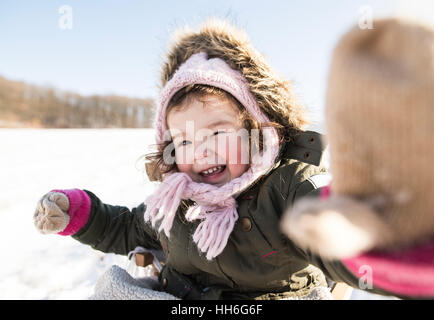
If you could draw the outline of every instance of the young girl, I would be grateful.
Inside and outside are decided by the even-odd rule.
[[[42,233],[56,233],[68,235],[103,252],[112,252],[125,255],[138,246],[165,251],[165,264],[159,275],[160,289],[182,299],[273,299],[305,297],[318,287],[327,287],[326,277],[319,267],[325,271],[328,277],[358,285],[358,279],[346,270],[339,261],[325,261],[298,247],[280,232],[280,216],[295,200],[308,194],[315,194],[325,170],[319,165],[323,149],[319,134],[301,130],[306,123],[303,108],[296,103],[288,83],[274,74],[262,56],[254,50],[242,32],[222,22],[208,21],[198,33],[187,30],[179,34],[168,55],[162,71],[162,87],[155,120],[157,152],[147,157],[152,161],[148,171],[150,178],[162,181],[157,191],[148,197],[144,203],[132,209],[104,204],[92,192],[85,190],[54,190],[41,199],[34,219],[37,227]]]

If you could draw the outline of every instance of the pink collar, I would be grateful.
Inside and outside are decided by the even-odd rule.
[[[368,277],[372,275],[372,285],[377,288],[387,291],[394,295],[409,297],[422,298],[434,297],[434,239],[433,241],[409,248],[406,248],[399,251],[387,252],[370,251],[356,257],[342,260],[343,264],[356,276],[365,278],[369,281]],[[330,194],[330,189],[327,187],[321,191],[321,197],[326,199]]]

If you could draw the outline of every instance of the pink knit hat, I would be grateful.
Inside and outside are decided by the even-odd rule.
[[[147,208],[145,215],[145,221],[151,221],[153,227],[157,221],[162,220],[158,231],[163,230],[168,237],[178,208],[182,199],[192,199],[196,204],[188,209],[186,216],[187,221],[202,220],[192,238],[202,252],[206,252],[206,258],[210,260],[220,254],[223,250],[238,218],[235,197],[272,168],[279,152],[279,141],[277,131],[271,127],[263,129],[264,145],[262,152],[252,156],[252,162],[248,170],[242,175],[219,187],[209,184],[194,182],[187,174],[179,172],[166,175],[157,190],[145,200]],[[184,63],[180,67],[163,89],[160,95],[155,123],[157,143],[162,143],[166,128],[166,108],[173,95],[182,88],[192,84],[201,84],[210,85],[227,91],[235,97],[259,123],[269,122],[268,118],[262,113],[250,91],[247,81],[240,72],[233,69],[224,61],[219,58],[208,59],[206,53],[201,52],[193,55]]]

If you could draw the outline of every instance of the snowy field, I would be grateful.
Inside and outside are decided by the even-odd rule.
[[[104,254],[67,237],[39,234],[34,227],[32,218],[36,204],[41,196],[52,189],[82,188],[92,191],[105,203],[121,205],[131,208],[141,203],[154,187],[147,179],[140,157],[146,153],[148,145],[153,142],[153,131],[148,129],[59,130],[19,129],[0,129],[0,250],[1,254],[0,275],[0,299],[86,299],[93,294],[94,286],[98,278],[114,263],[126,269],[128,261],[125,257],[112,254]],[[384,297],[367,294],[358,290],[354,290],[351,299],[384,299]]]

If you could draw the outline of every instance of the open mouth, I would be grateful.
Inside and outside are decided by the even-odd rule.
[[[218,166],[210,168],[206,170],[200,172],[199,174],[204,177],[208,177],[217,175],[225,170],[226,166],[222,165],[223,166]]]

